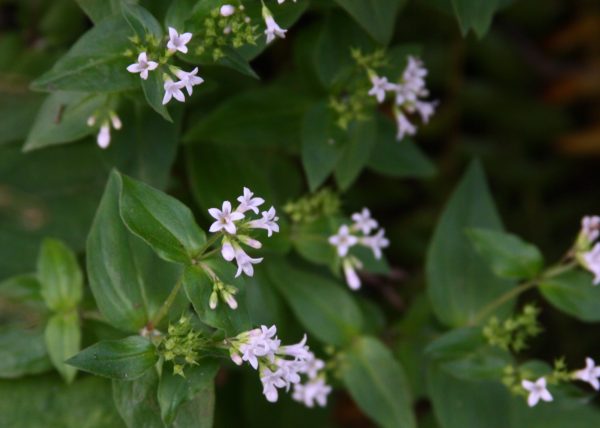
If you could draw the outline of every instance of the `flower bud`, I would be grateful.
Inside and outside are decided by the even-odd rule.
[[[220,7],[220,15],[224,17],[226,17],[231,16],[234,12],[235,14],[235,8],[233,5],[227,4]]]
[[[216,291],[213,291],[210,296],[209,301],[209,306],[211,310],[217,309],[216,308],[218,304],[218,296]]]

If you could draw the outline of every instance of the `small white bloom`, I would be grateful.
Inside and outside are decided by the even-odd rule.
[[[271,43],[276,37],[285,38],[285,34],[288,30],[280,28],[278,24],[275,21],[271,14],[264,16],[265,23],[267,27],[265,31],[266,39],[267,44]]]
[[[305,359],[302,371],[304,373],[308,376],[309,379],[313,379],[317,377],[318,373],[325,367],[324,361],[315,357],[315,355],[311,352],[309,352],[310,355]]]
[[[262,243],[259,241],[248,236],[244,235],[239,235],[238,237],[239,241],[246,245],[250,246],[250,247],[255,249],[259,249],[262,247]]]
[[[311,380],[305,384],[298,384],[294,385],[294,389],[292,397],[295,401],[301,402],[305,405],[310,408],[314,407],[315,402],[322,407],[326,406],[327,402],[327,398],[333,389],[321,378]]]
[[[600,367],[595,365],[594,359],[588,357],[586,360],[586,368],[579,370],[574,373],[574,378],[587,382],[597,391],[600,389],[600,384],[599,380],[600,376]]]
[[[140,73],[140,77],[145,81],[148,77],[148,73],[158,67],[158,63],[150,60],[147,57],[147,52],[143,52],[138,55],[137,62],[128,66],[127,69],[130,73]]]
[[[593,243],[600,235],[600,216],[585,216],[582,220],[582,229],[581,227],[582,232],[587,238],[588,242]]]
[[[368,95],[373,96],[377,99],[378,103],[382,103],[384,101],[385,97],[387,91],[396,89],[396,85],[393,84],[388,81],[387,77],[381,77],[374,75],[370,78],[373,85],[371,89],[369,90]]]
[[[373,252],[376,259],[381,259],[382,255],[382,249],[388,247],[390,242],[385,236],[385,230],[382,228],[374,235],[361,238],[360,241],[362,244],[370,248]]]
[[[192,71],[186,72],[182,70],[177,70],[176,74],[180,81],[186,89],[189,95],[191,96],[193,91],[193,86],[199,85],[203,83],[204,81],[202,78],[197,76],[198,71],[198,67],[195,67]]]
[[[279,226],[276,222],[280,219],[276,214],[276,209],[272,206],[268,211],[262,211],[262,219],[254,220],[248,223],[249,228],[258,228],[267,230],[268,237],[272,236],[273,232],[279,232]]]
[[[223,290],[222,295],[223,299],[229,307],[233,310],[237,309],[238,305],[237,301],[231,293],[224,291]]]
[[[341,257],[345,257],[348,253],[349,248],[353,246],[358,242],[358,238],[350,234],[350,228],[346,225],[342,225],[339,229],[337,234],[329,237],[329,243],[337,248],[338,255]]]
[[[270,361],[274,361],[274,356],[278,349],[279,349],[280,343],[276,336],[276,327],[271,325],[270,329],[263,325],[262,325],[260,329],[255,329],[250,331],[245,339],[245,342],[240,345],[239,349],[242,354],[242,360],[249,362],[254,369],[258,369],[258,357],[267,357]]]
[[[232,261],[235,257],[235,250],[230,240],[226,237],[224,237],[222,242],[221,253],[223,257],[226,261]]]
[[[119,117],[113,112],[111,112],[110,115],[111,124],[115,130],[120,130],[122,127],[122,123]]]
[[[226,17],[230,16],[235,13],[235,8],[233,5],[227,4],[220,7],[220,15],[224,17]]]
[[[185,54],[188,52],[187,43],[192,39],[192,33],[184,33],[180,34],[173,28],[169,26],[169,40],[167,44],[168,52],[173,53],[179,51]]]
[[[418,100],[414,102],[413,108],[418,112],[421,117],[423,123],[428,123],[430,118],[435,112],[435,108],[436,102],[427,102]]]
[[[232,211],[231,203],[228,201],[224,201],[221,210],[214,208],[210,208],[208,211],[211,216],[217,220],[213,223],[212,223],[209,229],[210,232],[217,232],[224,229],[227,233],[234,234],[236,233],[236,227],[234,222],[240,220],[244,218],[244,214],[238,212]]]
[[[274,372],[267,368],[263,368],[261,371],[261,381],[263,385],[263,393],[269,402],[276,402],[278,399],[278,393],[277,388],[282,388],[287,385],[286,381],[282,377],[283,374],[280,368]]]
[[[86,123],[87,123],[87,126],[91,127],[95,125],[96,121],[96,117],[93,115],[91,116],[89,116]]]
[[[181,102],[185,102],[185,96],[181,90],[184,86],[184,83],[180,81],[176,82],[169,78],[165,81],[164,86],[165,93],[163,99],[162,104],[165,105],[173,98]]]
[[[416,128],[401,111],[398,110],[395,114],[397,125],[397,140],[400,141],[407,135],[415,135],[416,131]]]
[[[257,197],[253,197],[255,194],[246,187],[243,187],[243,195],[238,197],[237,200],[240,203],[236,211],[244,213],[249,210],[253,211],[256,214],[260,213],[258,207],[265,202],[263,198]]]
[[[528,398],[527,402],[528,402],[529,407],[533,407],[538,403],[540,399],[544,401],[549,402],[553,401],[553,398],[547,388],[546,380],[543,376],[536,381],[532,382],[527,380],[522,380],[522,386],[525,390],[529,392]]]
[[[344,273],[348,286],[353,290],[358,290],[361,286],[361,281],[355,269],[355,263],[349,258],[345,258],[342,264]]]
[[[110,131],[110,127],[108,122],[104,122],[102,126],[100,128],[99,132],[97,136],[97,143],[100,148],[105,149],[109,146],[111,138]]]
[[[377,221],[372,218],[369,208],[363,208],[362,212],[354,213],[351,218],[354,222],[354,227],[362,231],[365,235],[370,234],[371,230],[376,229],[378,225]]]
[[[594,274],[593,284],[596,285],[600,284],[600,243],[597,243],[591,251],[583,253],[583,258],[585,266],[588,270]]]
[[[240,246],[234,245],[235,251],[235,257],[238,267],[235,277],[239,277],[242,272],[248,276],[252,277],[254,272],[253,265],[262,262],[263,258],[253,258],[248,255]]]
[[[309,351],[309,347],[306,345],[307,337],[305,333],[302,340],[296,344],[283,346],[279,350],[280,354],[294,357],[296,359],[302,360],[306,360],[310,358],[313,354]]]

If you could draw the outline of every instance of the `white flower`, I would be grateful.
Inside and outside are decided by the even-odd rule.
[[[191,96],[193,91],[193,86],[200,85],[205,81],[202,78],[197,76],[198,70],[198,66],[189,72],[182,71],[184,70],[179,70],[175,73],[180,80],[180,82],[186,89],[189,95]]]
[[[246,245],[250,246],[251,248],[258,249],[262,248],[262,243],[259,241],[248,236],[244,235],[239,235],[238,237],[239,241]]]
[[[582,220],[582,232],[586,237],[589,243],[593,243],[600,235],[600,216],[585,216]]]
[[[279,232],[279,226],[276,222],[280,219],[276,215],[276,211],[273,206],[267,211],[262,211],[262,219],[254,220],[248,223],[248,227],[253,228],[258,228],[267,230],[268,237],[271,237],[273,232]]]
[[[97,143],[100,148],[105,149],[109,146],[111,138],[110,133],[110,126],[108,122],[104,122],[102,126],[100,128],[99,132],[97,136]]]
[[[187,43],[192,39],[192,33],[186,33],[180,34],[173,28],[169,26],[169,40],[167,44],[168,52],[173,53],[179,51],[185,54],[188,52]]]
[[[361,282],[359,277],[355,270],[355,264],[357,264],[357,260],[355,258],[354,261],[350,258],[345,258],[342,265],[346,280],[346,281],[351,290],[358,290],[361,286]]]
[[[237,309],[238,305],[237,301],[236,300],[232,294],[226,291],[222,291],[222,293],[221,294],[227,305],[233,310]]]
[[[274,372],[267,368],[263,368],[261,371],[261,381],[263,385],[263,393],[269,402],[276,402],[278,399],[278,393],[277,388],[282,388],[287,385],[286,381],[282,377],[283,374],[280,368]]]
[[[289,385],[299,383],[301,380],[300,373],[304,366],[304,363],[301,361],[293,360],[289,360],[278,358],[275,361],[282,378],[284,380],[286,388],[289,388]]]
[[[278,352],[283,355],[291,356],[298,360],[306,360],[310,358],[313,354],[309,351],[309,347],[306,344],[307,338],[306,333],[300,342],[296,344],[284,346],[280,347]]]
[[[374,235],[361,238],[360,241],[362,244],[370,248],[373,252],[376,259],[381,259],[382,255],[382,249],[389,247],[389,240],[385,236],[385,230],[382,228]]]
[[[236,234],[236,227],[234,222],[240,220],[244,218],[244,214],[238,212],[232,211],[231,203],[228,201],[224,201],[222,205],[222,209],[220,210],[216,208],[210,208],[208,211],[211,216],[217,220],[212,223],[209,229],[210,232],[217,232],[221,230],[225,230],[229,234]]]
[[[278,24],[275,21],[271,14],[267,14],[269,15],[264,15],[264,18],[266,26],[267,27],[265,31],[266,37],[266,43],[268,44],[272,42],[276,37],[285,38],[285,34],[288,30],[280,28]]]
[[[600,367],[596,366],[593,359],[588,357],[586,360],[586,368],[579,370],[574,373],[574,378],[587,382],[596,390],[600,390],[600,384],[599,380],[600,376]]]
[[[371,89],[369,90],[368,95],[373,96],[377,99],[378,103],[382,103],[384,101],[385,97],[387,91],[396,89],[396,85],[393,84],[388,81],[387,77],[381,77],[374,75],[370,78],[373,85]]]
[[[536,381],[532,382],[527,380],[522,380],[522,386],[525,390],[529,392],[528,398],[527,402],[528,402],[529,407],[533,407],[538,403],[540,399],[544,401],[549,402],[553,401],[553,398],[547,388],[546,380],[543,376]]]
[[[242,272],[251,277],[253,276],[254,270],[253,265],[262,262],[263,258],[253,258],[248,255],[240,246],[234,244],[235,252],[235,257],[238,267],[235,277],[239,277]]]
[[[347,225],[342,225],[339,229],[337,234],[329,237],[329,243],[337,247],[337,252],[340,257],[344,257],[347,255],[349,248],[356,244],[358,242],[358,238],[350,234],[350,231]]]
[[[316,358],[311,351],[308,356],[304,362],[304,365],[301,371],[306,374],[309,379],[313,379],[317,377],[318,373],[326,366],[323,360]]]
[[[421,117],[423,123],[428,123],[430,118],[434,114],[436,102],[427,102],[418,100],[414,102],[412,107],[418,112]]]
[[[258,357],[266,357],[273,362],[275,353],[279,348],[280,342],[275,335],[276,335],[276,327],[271,325],[270,329],[263,325],[262,325],[260,329],[255,329],[248,332],[244,342],[239,347],[239,349],[242,354],[242,360],[248,362],[254,369],[258,368]]]
[[[221,253],[223,257],[226,261],[232,261],[235,257],[235,250],[230,240],[226,237],[224,237],[222,242]]]
[[[371,230],[376,229],[378,225],[377,221],[372,218],[370,212],[368,208],[363,208],[362,212],[354,213],[351,218],[354,222],[354,227],[362,231],[365,235],[370,234]]]
[[[119,117],[113,112],[112,112],[109,114],[111,122],[112,125],[115,130],[120,130],[122,127],[122,123]]]
[[[328,396],[331,392],[332,388],[324,382],[326,381],[321,378],[311,380],[305,384],[295,384],[292,398],[297,401],[303,403],[310,408],[314,407],[315,402],[322,407],[326,406]]]
[[[185,96],[181,90],[184,86],[184,83],[180,81],[176,82],[169,78],[165,81],[164,86],[165,93],[163,99],[162,104],[165,105],[173,98],[181,102],[185,102]]]
[[[235,8],[233,5],[227,4],[220,7],[220,15],[224,17],[226,17],[231,16],[234,12],[235,14]]]
[[[593,284],[596,285],[600,284],[600,243],[597,243],[591,251],[583,253],[583,258],[585,266],[588,270],[594,274]]]
[[[243,187],[243,195],[238,197],[237,200],[240,204],[236,210],[243,213],[249,210],[253,211],[256,214],[260,213],[258,207],[265,202],[263,198],[257,197],[253,197],[254,193],[250,191],[247,187]]]
[[[415,135],[417,129],[399,109],[395,114],[397,125],[397,140],[400,141],[407,135]]]
[[[128,66],[127,69],[130,73],[140,73],[140,77],[145,80],[148,78],[148,73],[158,67],[158,63],[153,61],[148,60],[146,52],[141,52],[138,56],[137,62]]]

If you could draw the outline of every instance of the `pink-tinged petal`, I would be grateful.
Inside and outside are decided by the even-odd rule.
[[[219,209],[215,208],[210,208],[208,211],[210,215],[214,218],[218,220],[221,216],[221,212]]]
[[[147,56],[146,52],[141,52],[138,56],[138,63],[147,62]]]
[[[154,70],[158,67],[158,63],[154,61],[150,61],[146,64],[148,64],[148,70]]]
[[[178,37],[178,33],[177,32],[173,27],[169,27],[168,30],[170,39],[173,39]]]
[[[172,52],[176,51],[177,49],[176,47],[170,39],[167,44],[167,49]]]
[[[540,392],[540,396],[543,401],[549,402],[553,401],[553,397],[552,396],[548,390],[543,390]]]
[[[212,223],[208,231],[212,233],[220,231],[223,228],[223,224],[217,221],[217,222]]]
[[[141,70],[140,65],[137,63],[133,63],[135,64],[132,64],[127,67],[127,71],[128,71],[131,73],[139,73]]]
[[[600,389],[600,384],[599,380],[595,377],[592,377],[589,382],[592,387],[597,391]]]
[[[185,46],[181,46],[176,50],[178,50],[183,53],[186,54],[188,52],[188,48]]]
[[[224,225],[224,229],[230,234],[235,234],[236,232],[236,226],[231,222],[228,223]]]
[[[246,216],[242,213],[238,212],[232,212],[230,215],[230,219],[233,221],[237,221],[242,219]]]
[[[172,97],[171,93],[169,91],[165,91],[165,93],[162,102],[163,105],[167,104],[171,99]]]
[[[222,205],[222,210],[223,214],[230,214],[232,209],[231,204],[229,201],[224,201]]]
[[[143,80],[147,80],[148,76],[148,72],[149,73],[147,69],[145,69],[141,71],[140,76]]]
[[[536,393],[530,393],[530,396],[529,394],[527,402],[529,406],[530,407],[534,407],[539,401],[540,396]]]
[[[177,100],[181,102],[183,102],[185,101],[185,97],[183,93],[180,89],[175,89],[173,92],[173,97]]]
[[[523,388],[529,391],[534,387],[534,383],[530,381],[526,380],[522,380],[522,384]]]
[[[187,32],[180,35],[180,39],[182,43],[186,44],[190,41],[192,37],[192,33]]]

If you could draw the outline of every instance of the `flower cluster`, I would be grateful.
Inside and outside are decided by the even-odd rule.
[[[192,34],[188,32],[180,33],[175,29],[169,26],[168,30],[169,34],[165,50],[162,55],[157,54],[156,61],[150,59],[147,51],[149,47],[141,47],[136,62],[128,66],[127,69],[130,73],[139,73],[141,79],[145,80],[149,78],[149,73],[160,68],[162,70],[164,93],[162,104],[165,105],[172,99],[182,102],[185,102],[184,88],[191,97],[193,91],[193,87],[203,83],[203,79],[197,75],[198,71],[197,67],[188,72],[182,70],[174,66],[167,64],[170,57],[179,52],[186,54],[188,50],[187,44],[192,40]]]
[[[407,65],[399,82],[395,83],[389,81],[387,77],[382,77],[378,75],[372,70],[368,71],[372,86],[368,94],[376,98],[378,103],[384,103],[387,93],[391,93],[395,99],[393,110],[397,125],[397,139],[401,140],[407,135],[414,135],[416,132],[416,127],[409,119],[407,115],[417,113],[419,114],[423,123],[428,123],[435,110],[436,102],[423,100],[429,95],[425,82],[425,78],[427,74],[427,70],[421,61],[413,56],[409,56]]]
[[[313,407],[316,403],[321,406],[326,406],[327,398],[332,389],[325,381],[325,375],[322,371],[325,365],[323,361],[315,357],[306,344],[306,334],[298,344],[283,346],[276,335],[277,331],[276,326],[267,327],[263,325],[259,328],[242,333],[232,339],[226,340],[231,358],[238,366],[246,362],[254,369],[259,371],[261,381],[263,388],[263,393],[268,401],[277,402],[279,394],[278,390],[284,388],[288,391],[293,386],[292,399],[303,403],[308,407]],[[307,381],[301,384],[303,375]]]
[[[341,260],[347,284],[351,289],[356,290],[360,288],[361,282],[355,270],[362,268],[362,262],[357,258],[349,254],[350,248],[358,244],[362,245],[371,249],[376,259],[382,258],[382,249],[389,247],[389,241],[385,236],[385,232],[383,228],[379,229],[375,234],[369,234],[374,230],[378,228],[378,222],[372,218],[370,212],[366,207],[360,212],[352,214],[353,225],[349,226],[344,224],[339,229],[336,235],[329,237],[329,243],[337,248],[337,253]],[[364,236],[355,236],[360,232]]]
[[[122,123],[120,119],[114,111],[109,111],[107,116],[103,117],[100,123],[101,123],[97,137],[97,143],[100,148],[105,149],[109,146],[111,139],[110,131],[111,127],[119,131],[122,127]],[[94,127],[99,121],[98,115],[95,114],[90,116],[87,120],[87,125],[90,127]]]
[[[248,213],[252,211],[255,215],[259,215],[259,207],[265,202],[263,198],[257,197],[247,188],[243,188],[243,194],[237,198],[238,205],[234,210],[230,201],[224,201],[221,208],[209,208],[209,213],[215,220],[210,227],[210,232],[223,234],[221,245],[221,254],[226,261],[236,261],[238,267],[236,277],[243,273],[249,276],[253,276],[254,270],[253,265],[261,262],[264,258],[252,258],[242,249],[242,244],[255,249],[261,248],[263,243],[245,234],[254,229],[265,229],[269,238],[275,232],[279,232],[278,218],[274,207],[262,212],[260,218],[251,219],[247,218]]]
[[[586,269],[593,273],[594,277],[593,284],[596,285],[600,284],[600,242],[597,242],[600,235],[600,216],[587,216],[582,219],[581,229],[576,246],[576,256],[580,264]]]

